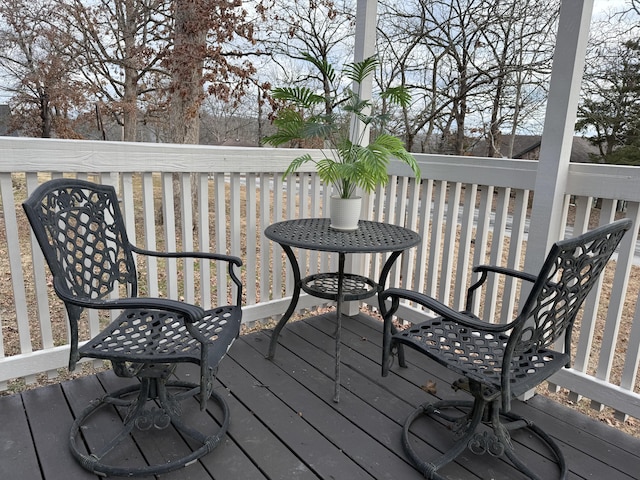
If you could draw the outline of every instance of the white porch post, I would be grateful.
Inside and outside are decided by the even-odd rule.
[[[357,0],[354,54],[354,62],[358,62],[370,57],[376,53],[376,46],[377,8],[378,3],[377,0]],[[347,259],[345,267],[347,271],[362,274],[364,269],[361,255],[355,257],[350,255]],[[369,76],[364,83],[360,85],[361,91],[361,98],[371,98],[372,94],[373,77]],[[351,316],[356,315],[359,311],[359,302],[353,302],[345,303],[344,313]],[[359,137],[361,129],[366,128],[361,122],[353,118],[350,126],[351,130],[358,133],[355,138]],[[362,214],[368,215],[369,209],[369,198],[364,198],[362,204],[361,218],[364,218]]]
[[[376,53],[377,4],[377,0],[357,0],[354,54],[354,62],[360,62],[370,57]],[[369,76],[366,81],[361,85],[361,98],[366,99],[371,98],[373,78]],[[351,128],[359,131],[363,126],[360,121],[352,121]]]
[[[525,271],[536,272],[541,266],[551,244],[560,238],[561,219],[576,117],[592,11],[594,0],[562,0],[557,38],[544,127],[543,132],[527,246],[525,265]]]
[[[543,263],[550,245],[560,238],[561,220],[577,111],[593,4],[593,0],[563,0],[562,2],[544,127],[543,132],[525,260],[525,272],[537,272]],[[532,390],[523,395],[523,400],[532,397],[536,391]]]
[[[360,62],[372,56],[376,53],[377,6],[378,0],[357,0],[356,21],[354,51],[354,62]],[[360,138],[364,128],[367,133],[370,127],[365,125],[354,116],[352,116],[350,127],[351,132],[356,134],[351,138]],[[373,75],[371,75],[360,85],[361,99],[370,99],[372,96]],[[370,196],[366,195],[362,203],[361,218],[369,218],[370,204]],[[368,144],[368,135],[364,134],[362,143],[364,145]]]

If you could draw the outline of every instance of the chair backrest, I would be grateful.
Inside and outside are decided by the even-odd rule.
[[[551,348],[556,341],[565,335],[565,352],[570,352],[571,330],[579,310],[625,233],[631,226],[631,220],[623,219],[595,229],[574,238],[560,241],[553,245],[525,303],[519,319],[511,335],[507,349],[517,354],[524,352]]]
[[[121,285],[126,285],[130,296],[137,296],[137,275],[130,244],[128,240],[116,193],[113,187],[80,180],[60,178],[49,181],[39,186],[23,204],[28,219],[54,277],[66,280],[56,282],[56,287],[65,289],[68,294],[77,298],[94,300],[104,298]]]

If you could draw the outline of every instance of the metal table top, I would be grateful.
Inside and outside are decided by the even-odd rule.
[[[354,231],[339,231],[330,227],[330,218],[305,218],[284,221],[273,224],[266,228],[264,232],[266,237],[282,245],[312,250],[345,253],[368,253],[398,251],[407,249],[420,243],[422,237],[417,233],[403,227],[387,223],[360,220],[358,229]]]

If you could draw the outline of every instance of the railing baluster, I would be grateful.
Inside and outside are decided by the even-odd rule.
[[[454,261],[457,238],[458,216],[460,207],[459,200],[462,186],[458,181],[447,185],[447,193],[445,223],[445,228],[443,242],[443,251],[441,260],[442,270],[440,290],[440,298],[449,305],[451,302],[451,290],[453,277],[456,272],[456,265]]]
[[[497,188],[493,226],[491,233],[490,251],[488,263],[492,265],[504,265],[503,259],[504,249],[504,242],[507,220],[510,192],[510,188]],[[499,318],[495,315],[501,314],[502,296],[498,297],[498,293],[500,289],[499,280],[495,275],[487,281],[485,292],[485,309],[484,318],[498,323],[509,320],[503,317]]]
[[[215,233],[215,252],[229,253],[227,245],[227,238],[226,191],[227,187],[225,173],[214,173],[214,180],[215,190],[214,197]],[[217,305],[227,301],[227,277],[226,272],[221,268],[223,263],[217,262],[216,269],[216,284],[217,288],[215,301]]]
[[[156,220],[154,180],[154,175],[150,172],[144,172],[142,175],[142,196],[144,243],[144,248],[155,251],[158,247],[156,237]],[[147,258],[146,275],[147,295],[157,297],[159,294],[158,273],[158,260],[154,257]]]
[[[210,241],[210,227],[211,227],[209,215],[210,213],[209,176],[208,172],[196,174],[197,182],[197,197],[198,225],[197,229],[198,241],[198,250],[205,252],[211,252]],[[212,300],[212,283],[211,262],[203,258],[199,263],[200,289],[200,295],[203,308],[208,309],[215,303]]]
[[[263,173],[259,175],[260,183],[260,221],[258,235],[258,243],[260,247],[259,290],[258,302],[267,302],[270,298],[271,273],[270,252],[269,244],[265,241],[263,233],[266,227],[271,223],[270,206],[272,202],[270,198],[273,192],[270,186],[272,183],[272,177],[267,174]]]
[[[252,173],[246,174],[245,187],[246,202],[245,213],[245,230],[246,252],[245,257],[246,270],[248,274],[245,284],[246,300],[246,304],[254,304],[257,302],[256,297],[256,288],[257,278],[251,278],[248,272],[257,272],[257,245],[256,241],[257,229],[257,198],[256,175]]]

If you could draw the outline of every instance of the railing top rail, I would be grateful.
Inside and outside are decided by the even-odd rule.
[[[18,137],[0,137],[0,169],[2,173],[60,171],[74,173],[127,172],[154,171],[158,172],[261,173],[283,172],[294,157],[307,153],[316,158],[321,158],[323,153],[320,149],[301,149],[189,145],[78,140],[45,139]],[[525,189],[534,190],[538,161],[530,160],[425,154],[414,154],[420,165],[425,179]],[[615,183],[617,196],[623,200],[640,201],[640,190],[636,188],[640,180],[640,168],[627,166],[591,164],[571,164],[567,193],[578,195],[610,196],[610,186]],[[401,162],[392,162],[389,168],[390,175],[411,176],[410,170]],[[307,163],[300,171],[314,171],[314,166]]]
[[[292,159],[292,153],[286,149],[251,147],[237,147],[121,142],[0,137],[0,173],[20,172],[62,171],[73,173],[89,173],[109,171],[124,173],[146,171],[169,172],[225,172],[252,173],[284,171]],[[297,150],[296,155],[308,153],[314,156],[320,156],[319,150]]]

